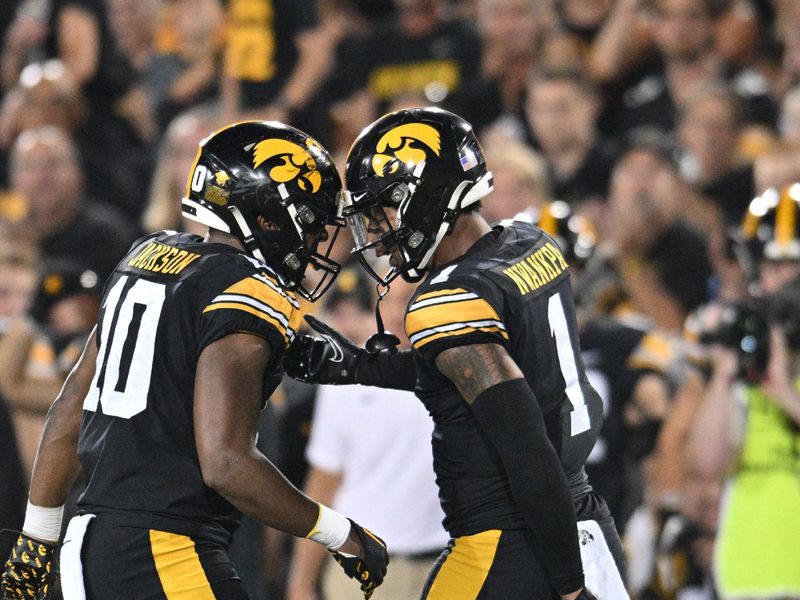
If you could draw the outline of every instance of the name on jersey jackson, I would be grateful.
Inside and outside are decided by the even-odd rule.
[[[541,287],[557,278],[568,266],[559,249],[551,242],[547,242],[543,247],[533,252],[515,264],[503,270],[504,274],[514,281],[522,295],[527,294]]]
[[[178,274],[188,266],[202,255],[192,252],[156,242],[150,242],[133,258],[127,263],[131,267],[164,274]]]

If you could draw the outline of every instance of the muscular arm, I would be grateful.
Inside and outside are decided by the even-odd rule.
[[[251,334],[234,332],[206,346],[199,359],[195,378],[194,423],[197,450],[204,481],[243,512],[264,524],[295,536],[305,537],[315,527],[319,513],[319,505],[294,487],[274,465],[256,448],[255,439],[263,392],[263,374],[269,362],[270,350],[268,341]],[[350,535],[341,551],[361,555],[362,551],[355,532],[351,528]]]
[[[97,349],[94,329],[89,337],[82,354],[76,365],[68,376],[59,394],[48,411],[42,436],[35,460],[31,482],[29,499],[32,504],[45,507],[54,507],[64,505],[68,492],[80,469],[77,453],[78,440],[84,399],[89,390],[95,371]]]
[[[239,509],[263,523],[296,536],[305,536],[314,527],[318,514],[318,505],[294,487],[256,447],[255,438],[262,397],[262,378],[269,360],[270,349],[267,341],[252,334],[236,333],[222,338],[204,349],[198,362],[195,384],[194,418],[197,449],[203,476],[206,484],[224,496]]]
[[[503,347],[496,344],[476,344],[444,350],[436,358],[436,367],[452,381],[471,408],[480,428],[496,449],[503,463],[514,500],[530,527],[537,556],[542,560],[556,588],[562,596],[573,598],[583,586],[582,566],[576,531],[576,518],[571,494],[558,456],[547,436],[543,417],[538,403],[519,368]]]

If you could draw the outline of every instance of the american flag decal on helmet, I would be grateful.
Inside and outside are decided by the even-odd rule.
[[[472,168],[476,166],[478,162],[474,152],[468,148],[463,151],[460,157],[460,163],[464,171],[467,171]]]

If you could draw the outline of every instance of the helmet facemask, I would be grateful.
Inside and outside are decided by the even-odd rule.
[[[253,255],[272,267],[281,277],[286,288],[297,291],[300,295],[312,302],[321,297],[334,281],[342,266],[330,257],[340,230],[345,224],[341,217],[327,215],[310,200],[296,193],[284,198],[265,198],[260,200],[251,236],[243,241]],[[268,227],[262,227],[257,220],[259,215],[268,222]]]

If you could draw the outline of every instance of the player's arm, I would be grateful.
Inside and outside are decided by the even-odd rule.
[[[94,376],[97,353],[95,334],[93,330],[77,363],[68,376],[60,392],[48,411],[33,470],[28,503],[23,529],[4,568],[0,585],[5,597],[14,598],[46,596],[51,575],[50,565],[60,533],[64,505],[68,492],[80,469],[77,452],[83,402]]]
[[[564,599],[576,598],[585,584],[576,530],[576,518],[570,490],[556,451],[548,439],[540,407],[517,364],[500,344],[487,343],[453,347],[440,351],[435,360],[437,368],[452,381],[471,408],[480,428],[497,451],[504,465],[513,497],[532,531],[537,554],[543,561],[555,588]]]
[[[84,399],[88,392],[94,375],[97,355],[96,333],[94,328],[89,337],[79,360],[68,376],[60,392],[48,411],[41,439],[34,464],[31,482],[29,500],[31,504],[46,507],[58,507],[64,504],[69,490],[80,469],[77,453],[78,442]],[[57,537],[43,540],[55,541]]]
[[[255,440],[263,390],[263,375],[269,362],[271,351],[269,343],[261,337],[246,333],[233,333],[209,344],[200,354],[195,379],[194,414],[196,445],[204,481],[243,512],[269,526],[300,537],[309,537],[332,550],[362,557],[377,585],[382,581],[388,559],[384,545],[365,540],[364,530],[344,517],[307,497],[290,483],[283,475],[256,447]]]

